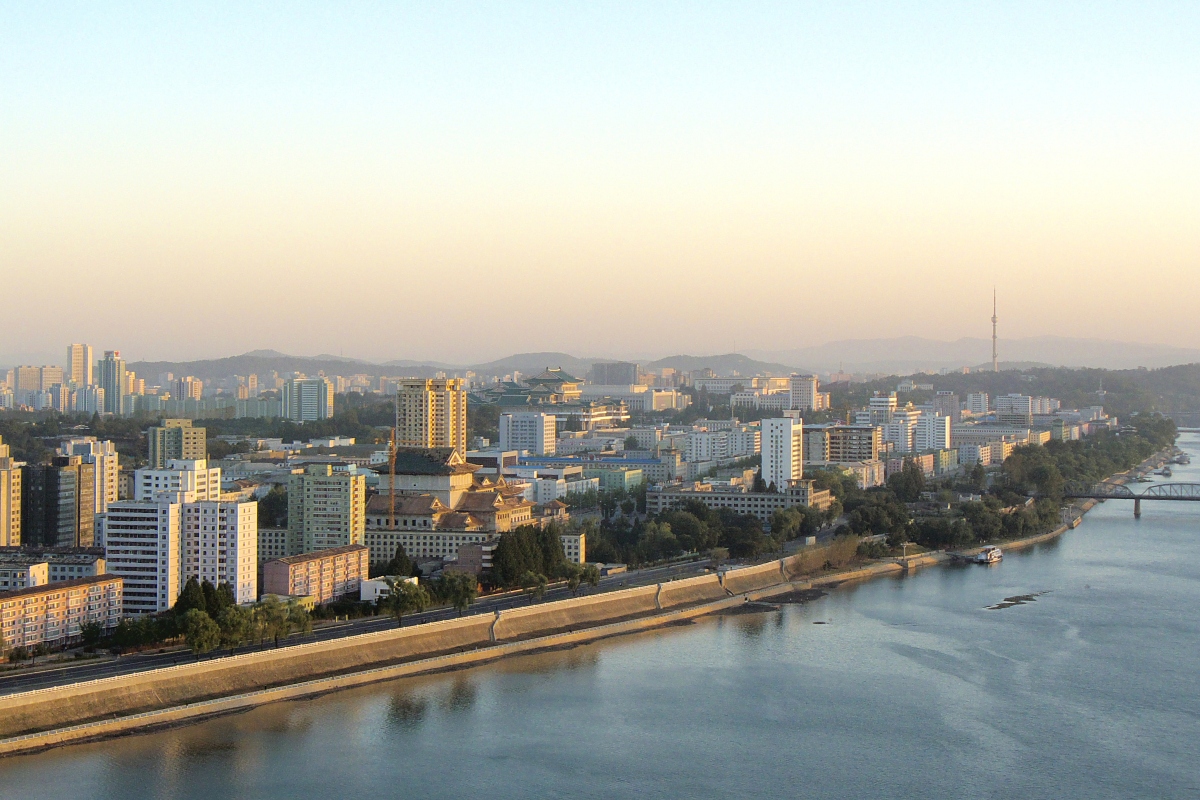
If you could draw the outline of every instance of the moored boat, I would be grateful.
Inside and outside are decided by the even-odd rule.
[[[1002,551],[999,547],[990,545],[984,547],[973,559],[975,563],[987,564],[998,563],[1003,557]]]

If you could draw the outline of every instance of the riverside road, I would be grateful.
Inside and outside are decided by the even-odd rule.
[[[136,654],[111,660],[70,663],[0,678],[0,695],[5,695],[108,677],[132,674],[194,660],[188,651],[176,649],[165,653]],[[658,583],[703,574],[709,563],[707,559],[649,569],[635,570],[602,578],[597,588],[582,587],[579,594],[603,592]],[[317,628],[312,634],[303,636],[295,634],[280,642],[280,647],[330,640],[396,628],[395,619],[389,616],[377,616],[326,625]],[[474,603],[464,615],[489,614],[507,609],[527,606],[530,599],[520,594],[507,594],[499,597],[485,597]],[[453,608],[438,608],[405,617],[404,627],[455,618],[459,615]],[[547,589],[544,600],[566,599],[572,595],[564,585]],[[218,659],[230,655],[228,651],[218,651],[205,656],[201,660]],[[274,647],[268,644],[264,646],[253,645],[237,649],[238,653]]]

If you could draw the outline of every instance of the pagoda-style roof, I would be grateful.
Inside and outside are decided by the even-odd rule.
[[[579,379],[565,372],[560,368],[552,368],[548,367],[539,375],[534,377],[526,378],[525,383],[532,387],[547,385],[553,385],[557,386],[565,383],[574,384],[580,383]]]
[[[395,470],[396,475],[446,475],[471,474],[481,468],[477,465],[467,463],[462,455],[453,448],[414,448],[403,447],[397,448]],[[390,466],[386,463],[379,465],[372,465],[372,469],[381,474],[390,474]]]

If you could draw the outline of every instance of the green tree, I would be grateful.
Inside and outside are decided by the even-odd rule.
[[[182,619],[190,610],[207,610],[206,596],[197,578],[191,577],[187,581],[173,608],[174,613]]]
[[[288,610],[275,596],[269,596],[254,607],[254,628],[261,642],[266,639],[273,639],[277,647],[280,637],[285,636],[288,630]]]
[[[547,588],[548,580],[544,574],[527,571],[521,576],[520,583],[522,589],[524,589],[530,598],[530,604],[536,599],[539,600],[543,598]]]
[[[222,609],[216,621],[220,630],[221,645],[231,650],[247,641],[253,634],[253,615],[250,609],[245,608],[235,605],[229,605]]]
[[[267,528],[286,528],[288,523],[288,499],[286,487],[276,484],[265,497],[258,501],[258,518],[260,527]]]
[[[191,609],[183,617],[183,628],[185,641],[199,661],[199,656],[212,650],[221,644],[221,629],[206,612],[198,609]]]
[[[456,610],[460,616],[465,612],[476,599],[478,592],[478,581],[475,575],[462,572],[453,571],[445,574],[442,580],[444,596]]]
[[[103,636],[104,631],[102,626],[98,623],[94,622],[90,622],[82,625],[80,630],[82,643],[87,647],[94,647],[99,644]],[[0,651],[2,651],[2,645],[0,645]]]
[[[625,438],[624,443],[624,450],[639,450],[639,443],[636,436],[630,435]]]
[[[403,545],[397,545],[395,553],[392,559],[386,564],[385,568],[384,575],[397,576],[410,576],[414,575],[414,565],[407,554]]]
[[[599,567],[595,564],[584,564],[581,576],[581,580],[593,588],[599,585],[600,575]]]
[[[302,635],[307,635],[312,633],[312,618],[308,611],[296,600],[292,600],[287,604],[286,611],[286,623],[289,634],[294,631]]]
[[[430,604],[431,600],[429,594],[425,588],[417,583],[410,582],[399,577],[389,577],[385,579],[389,587],[389,593],[382,603],[397,620],[398,627],[402,627],[404,615],[424,611]]]

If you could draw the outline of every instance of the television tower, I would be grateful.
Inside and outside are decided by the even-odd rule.
[[[998,318],[996,312],[996,291],[994,286],[993,309],[993,315],[991,319],[992,325],[992,362],[993,372],[998,372],[997,330],[997,326]]]

